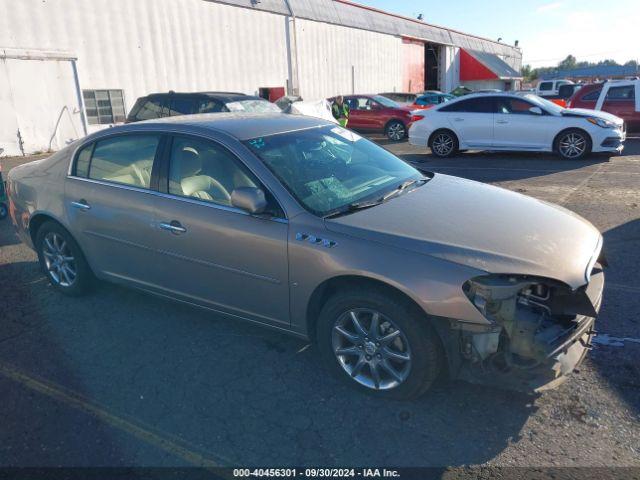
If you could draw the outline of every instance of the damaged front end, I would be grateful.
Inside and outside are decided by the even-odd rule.
[[[464,284],[463,291],[472,303],[491,324],[484,326],[454,322],[453,328],[458,330],[459,349],[462,360],[459,377],[468,381],[527,391],[539,391],[557,385],[580,364],[591,345],[591,338],[595,333],[593,326],[600,306],[604,284],[604,274],[601,263],[596,263],[591,271],[588,283],[582,287],[574,290],[560,282],[549,279],[518,275],[487,275],[474,278]]]

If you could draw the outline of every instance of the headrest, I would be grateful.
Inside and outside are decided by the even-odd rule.
[[[184,147],[179,153],[179,161],[181,178],[185,178],[197,175],[202,171],[202,160],[196,150],[191,147]]]

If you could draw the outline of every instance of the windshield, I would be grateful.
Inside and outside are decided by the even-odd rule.
[[[386,97],[379,95],[377,95],[372,97],[375,101],[381,104],[386,107],[391,108],[399,108],[399,104],[396,102]]]
[[[556,104],[537,95],[531,94],[527,94],[523,97],[547,111],[551,113],[557,114],[561,114],[565,109]]]
[[[357,202],[378,198],[398,188],[399,184],[409,180],[420,179],[424,177],[418,171],[386,150],[348,130],[337,126],[328,126],[252,139],[244,142],[268,167],[303,206],[312,213],[324,217]]]
[[[226,104],[227,109],[232,112],[236,111],[240,111],[256,113],[282,113],[281,109],[276,105],[265,100],[259,99],[253,99],[249,100],[245,100],[230,102]]]

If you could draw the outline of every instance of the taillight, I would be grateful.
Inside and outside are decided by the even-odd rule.
[[[419,115],[415,114],[410,116],[410,122],[416,122],[421,120],[425,118],[424,117],[423,115]]]

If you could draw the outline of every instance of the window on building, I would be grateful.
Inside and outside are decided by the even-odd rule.
[[[124,95],[122,90],[83,90],[83,94],[87,118],[88,123],[92,125],[100,125],[124,122],[126,116],[124,104]]]

